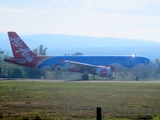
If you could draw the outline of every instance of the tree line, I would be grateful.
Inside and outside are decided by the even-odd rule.
[[[38,79],[74,79],[81,79],[82,74],[78,73],[66,72],[55,72],[43,71],[30,68],[27,67],[19,66],[9,63],[5,62],[4,59],[10,57],[10,56],[0,49],[0,78],[21,78]],[[107,78],[99,77],[98,76],[89,74],[89,78],[92,79],[110,80],[132,80],[135,78],[135,74],[133,73],[124,72],[120,72],[118,73],[114,73],[113,76]],[[150,72],[145,72],[139,73],[139,78],[142,80],[160,80],[160,68],[157,69],[157,70]],[[42,45],[38,46],[40,47],[34,49],[34,50],[32,51],[38,55],[46,55],[47,48],[46,48]],[[159,59],[155,59],[154,62],[158,64],[160,67],[160,61]],[[83,55],[82,53],[78,52],[74,54],[71,55]]]

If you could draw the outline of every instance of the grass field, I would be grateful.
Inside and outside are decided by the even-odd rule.
[[[149,119],[160,120],[160,82],[114,82],[65,82],[41,81],[0,81],[0,119],[5,120],[11,119],[12,120],[16,119],[23,120],[31,120],[33,119],[38,120],[42,119],[65,120],[96,120],[96,108],[101,106],[102,110],[102,116],[103,120],[109,120],[107,119],[117,120],[122,119],[126,120],[131,119]]]

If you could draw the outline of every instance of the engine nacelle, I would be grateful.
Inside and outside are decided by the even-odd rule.
[[[108,77],[112,75],[112,72],[110,67],[105,67],[103,68],[97,68],[96,73],[98,76],[104,77]]]

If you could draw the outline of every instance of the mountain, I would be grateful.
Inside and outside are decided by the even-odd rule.
[[[43,44],[43,46],[48,48],[47,50],[47,54],[50,55],[56,55],[73,54],[77,52],[81,52],[85,55],[129,55],[133,54],[140,55],[148,57],[152,59],[160,58],[159,54],[160,50],[160,43],[156,42],[134,39],[126,39],[116,38],[102,37],[102,38],[83,36],[76,36],[60,34],[41,34],[24,36],[25,35],[19,35],[26,43],[31,49],[37,48],[40,44]],[[0,49],[4,50],[7,53],[11,54],[11,50],[10,45],[7,34],[3,33],[0,33]]]

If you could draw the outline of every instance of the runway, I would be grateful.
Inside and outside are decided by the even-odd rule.
[[[133,80],[85,80],[87,81],[79,80],[59,80],[53,79],[55,80],[47,79],[26,79],[16,78],[12,79],[4,78],[0,78],[0,82],[9,81],[26,81],[24,82],[28,81],[32,81],[47,82],[98,82],[96,83],[101,82],[105,82],[112,83],[110,82],[119,83],[160,83],[160,80],[151,80],[153,81],[149,80],[141,80],[137,81]]]

